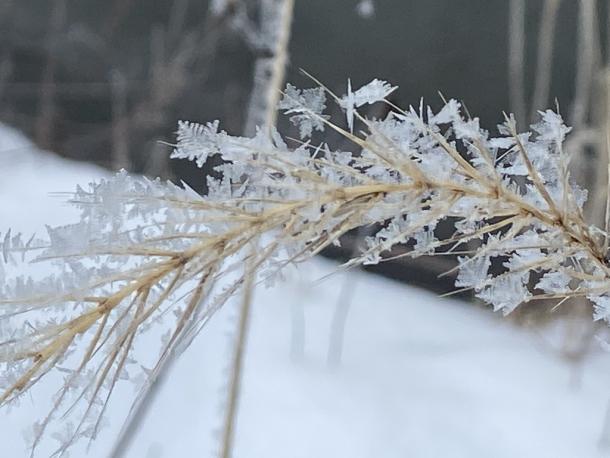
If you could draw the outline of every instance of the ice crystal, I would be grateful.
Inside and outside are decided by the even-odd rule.
[[[310,89],[300,90],[290,84],[288,84],[285,90],[283,99],[280,102],[278,108],[284,111],[285,114],[290,115],[290,119],[293,124],[299,127],[300,135],[303,139],[311,136],[314,130],[323,131],[325,115],[323,114],[326,107],[326,99],[324,90],[318,87]]]
[[[191,160],[196,162],[199,167],[203,166],[209,156],[220,153],[219,140],[220,135],[218,131],[219,121],[212,122],[205,125],[184,121],[180,121],[178,125],[177,138],[179,146],[175,149],[171,155],[172,158],[178,158]]]
[[[347,93],[340,101],[341,106],[345,109],[348,126],[351,132],[352,130],[353,132],[354,110],[366,104],[371,104],[385,100],[389,95],[397,89],[397,87],[392,86],[385,81],[374,79],[369,83],[355,91],[352,91],[351,80],[348,79],[348,84]]]

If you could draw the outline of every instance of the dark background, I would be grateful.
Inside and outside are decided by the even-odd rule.
[[[224,129],[234,134],[241,134],[252,81],[252,65],[257,54],[231,17],[212,17],[207,1],[189,0],[0,0],[0,121],[22,129],[42,147],[74,159],[94,162],[112,169],[124,167],[132,171],[187,181],[197,189],[203,189],[203,173],[185,161],[167,161],[171,148],[160,142],[172,142],[178,119],[197,121],[220,119]],[[339,94],[344,94],[348,76],[356,87],[378,76],[400,87],[393,100],[400,105],[418,104],[422,97],[432,105],[440,105],[439,93],[462,100],[473,115],[481,118],[483,127],[492,128],[512,106],[509,99],[508,44],[509,0],[376,0],[374,17],[364,18],[356,13],[357,0],[296,0],[287,80],[299,86],[313,85],[298,70],[303,67]],[[556,97],[562,108],[571,107],[575,86],[578,1],[566,0],[560,2],[555,35],[549,106]],[[525,80],[526,101],[530,101],[533,88],[537,42],[544,0],[527,0],[525,22]],[[445,259],[415,265],[383,265],[386,274],[442,290],[451,289],[452,280],[438,281],[435,275],[453,261]],[[601,50],[606,46],[606,2],[597,2]],[[256,0],[245,1],[248,19],[256,24]],[[346,256],[354,242],[346,241],[346,249],[329,252],[332,256]],[[280,119],[280,131],[296,136],[287,121]]]

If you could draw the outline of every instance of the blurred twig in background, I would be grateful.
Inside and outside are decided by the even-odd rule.
[[[544,3],[538,35],[537,57],[535,83],[530,114],[530,123],[535,121],[537,114],[537,110],[543,109],[547,107],[551,84],[553,53],[553,42],[555,34],[556,23],[560,0],[544,0]]]
[[[599,63],[599,44],[598,29],[596,26],[596,0],[580,0],[579,5],[579,16],[576,72],[575,91],[575,96],[571,112],[571,123],[573,128],[579,129],[586,123],[589,110],[595,72]]]
[[[129,155],[129,135],[127,113],[127,89],[126,81],[120,70],[116,70],[111,76],[112,80],[112,129],[113,133],[112,138],[112,152],[113,168],[116,170],[131,170],[131,161]]]
[[[517,119],[526,119],[526,109],[524,81],[525,73],[525,0],[510,0],[509,17],[509,48],[508,52],[509,74],[509,99],[511,104],[510,109],[515,115]]]
[[[67,17],[66,0],[54,0],[51,14],[49,22],[49,29],[47,39],[47,46],[46,63],[44,68],[42,81],[40,87],[41,91],[39,101],[39,105],[35,128],[35,139],[37,143],[43,147],[48,148],[52,147],[53,124],[56,111],[56,100],[55,83],[57,64],[57,57],[61,36],[62,30],[65,26]]]
[[[254,69],[254,82],[248,107],[246,125],[244,131],[245,135],[254,135],[256,127],[268,129],[275,125],[277,115],[276,108],[279,101],[285,77],[285,70],[288,58],[288,48],[294,4],[294,0],[260,0],[260,25],[257,43],[255,44],[257,56]]]

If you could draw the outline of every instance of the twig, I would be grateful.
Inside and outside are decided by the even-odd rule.
[[[553,55],[553,45],[557,14],[559,8],[560,0],[545,0],[542,13],[541,24],[539,29],[537,53],[536,76],[532,104],[530,114],[530,121],[535,120],[537,111],[545,108],[548,101],[551,83],[551,74]]]
[[[602,87],[601,91],[603,95],[602,99],[604,103],[601,110],[601,129],[603,133],[603,140],[600,142],[604,145],[599,148],[605,150],[606,170],[606,184],[605,197],[604,220],[604,231],[605,229],[603,248],[607,255],[610,241],[608,232],[610,229],[610,34],[606,33],[606,56],[600,59],[605,67],[602,72],[601,82],[600,86]],[[606,25],[606,32],[610,29],[610,8],[607,8]]]
[[[114,170],[131,170],[131,162],[129,156],[129,135],[127,121],[127,85],[124,76],[119,70],[115,70],[111,76],[112,100],[112,161]]]
[[[346,324],[348,315],[357,285],[357,280],[348,272],[347,272],[340,291],[338,300],[336,304],[331,324],[331,328],[327,358],[327,364],[331,367],[337,367],[341,362],[343,351],[343,347]]]
[[[291,325],[292,323],[291,331],[290,354],[291,360],[295,362],[303,360],[305,353],[305,335],[306,323],[304,306],[302,296],[300,295],[290,302],[291,314]]]
[[[511,111],[515,114],[516,118],[521,120],[526,119],[526,109],[524,83],[525,71],[524,73],[525,59],[525,0],[510,0],[509,13],[509,90]]]
[[[55,79],[55,75],[57,66],[57,55],[61,31],[64,26],[66,19],[66,0],[55,0],[53,3],[48,34],[47,39],[48,43],[47,58],[43,74],[39,104],[35,128],[35,138],[38,144],[44,147],[48,148],[52,147],[52,135],[56,101]]]
[[[571,115],[571,122],[574,129],[579,129],[587,122],[586,118],[589,112],[589,105],[593,80],[595,58],[594,39],[596,15],[595,13],[596,5],[595,0],[580,0],[579,7],[578,41],[577,52],[576,75],[576,81],[574,102]]]
[[[277,115],[276,108],[281,94],[280,90],[284,81],[286,64],[288,59],[288,46],[290,37],[294,0],[261,0],[260,12],[261,22],[258,47],[260,54],[255,63],[253,86],[249,103],[246,124],[244,131],[246,135],[253,135],[257,127],[268,128],[275,125]]]
[[[223,432],[220,456],[222,458],[231,458],[236,425],[236,421],[243,369],[245,351],[251,311],[251,305],[253,294],[255,273],[253,271],[253,257],[246,262],[246,268],[243,295],[239,312],[239,319],[238,332],[236,338],[233,358],[230,370],[230,384],[229,389],[228,404],[226,408],[223,428]]]
[[[332,367],[336,367],[340,364],[342,359],[345,330],[348,315],[357,285],[357,280],[350,272],[346,272],[335,308],[335,311],[332,318],[327,357],[327,364]],[[369,230],[364,226],[357,229],[354,239],[355,241],[350,250],[349,259],[357,257],[360,250],[358,242],[360,240],[368,234]]]

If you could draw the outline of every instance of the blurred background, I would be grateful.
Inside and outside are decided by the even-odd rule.
[[[24,131],[38,146],[76,160],[93,162],[108,168],[184,180],[200,191],[204,185],[203,174],[187,161],[168,161],[178,119],[205,122],[219,118],[223,128],[234,135],[244,132],[256,61],[268,51],[257,37],[263,26],[260,0],[103,0],[0,0],[0,121]],[[306,0],[294,4],[286,79],[301,87],[314,84],[298,70],[305,69],[338,94],[345,94],[348,76],[356,87],[378,76],[400,87],[393,100],[404,108],[422,99],[434,106],[441,104],[440,94],[461,100],[486,128],[493,129],[504,111],[514,111],[523,129],[536,118],[536,110],[555,106],[555,99],[574,130],[571,148],[578,149],[579,177],[591,189],[598,185],[605,191],[605,167],[594,167],[595,157],[605,151],[605,138],[595,130],[605,124],[605,84],[608,2],[592,0],[332,0]],[[445,292],[451,287],[452,279],[438,280],[437,275],[455,261],[436,258],[418,261],[416,268],[405,262],[375,268],[390,276]],[[285,119],[279,118],[280,131],[297,137]],[[592,192],[591,205],[599,207],[598,193]],[[346,251],[334,250],[330,256],[344,256]],[[349,241],[344,242],[347,252],[351,250]]]
[[[260,38],[265,26],[265,5],[287,2],[283,0],[0,0],[0,122],[23,131],[38,147],[73,160],[93,163],[106,168],[184,181],[204,192],[205,176],[214,165],[213,161],[200,171],[187,161],[168,160],[178,120],[202,122],[219,119],[223,129],[233,134],[248,132],[248,108],[257,89],[256,66],[273,52],[273,45]],[[304,68],[340,96],[346,92],[348,76],[355,88],[377,77],[400,87],[391,101],[403,107],[424,102],[439,108],[442,96],[459,99],[491,131],[502,118],[502,112],[514,112],[522,130],[536,120],[537,110],[558,107],[573,130],[566,146],[574,154],[573,173],[590,191],[587,212],[592,221],[602,221],[606,196],[610,42],[610,3],[604,0],[296,0],[292,9],[285,80],[303,88],[315,84],[299,70]],[[594,346],[600,327],[591,321],[589,306],[584,302],[552,311],[544,305],[520,309],[512,318],[518,323],[537,327],[568,315],[568,325],[561,333],[559,352],[564,359],[580,364]],[[438,293],[453,290],[453,277],[438,277],[456,263],[446,256],[415,260],[392,261],[367,269]],[[341,248],[328,249],[324,255],[341,260],[351,256],[363,233],[346,235]],[[280,116],[277,128],[287,136],[298,137],[293,126]],[[334,320],[341,320],[342,303],[351,300],[340,294]],[[373,106],[367,116],[385,116]],[[324,138],[339,147],[341,138]],[[331,108],[330,112],[340,118],[340,110]]]
[[[259,1],[147,0],[1,0],[0,5],[0,120],[24,130],[38,145],[74,159],[92,161],[109,168],[126,167],[133,171],[178,176],[188,173],[178,165],[170,167],[157,151],[159,140],[172,142],[177,119],[202,121],[220,118],[227,131],[238,134],[243,130],[246,105],[252,88],[254,61],[264,50],[256,41]],[[491,129],[502,119],[502,111],[515,111],[522,125],[528,124],[536,110],[555,105],[555,98],[573,125],[595,121],[590,96],[598,90],[605,63],[607,1],[544,0],[309,0],[295,2],[286,80],[302,85],[311,83],[298,72],[302,67],[339,94],[345,93],[348,76],[356,87],[377,76],[401,87],[395,98],[400,105],[418,104],[422,97],[429,103],[441,102],[437,92],[459,99]],[[116,131],[126,130],[123,139]]]

